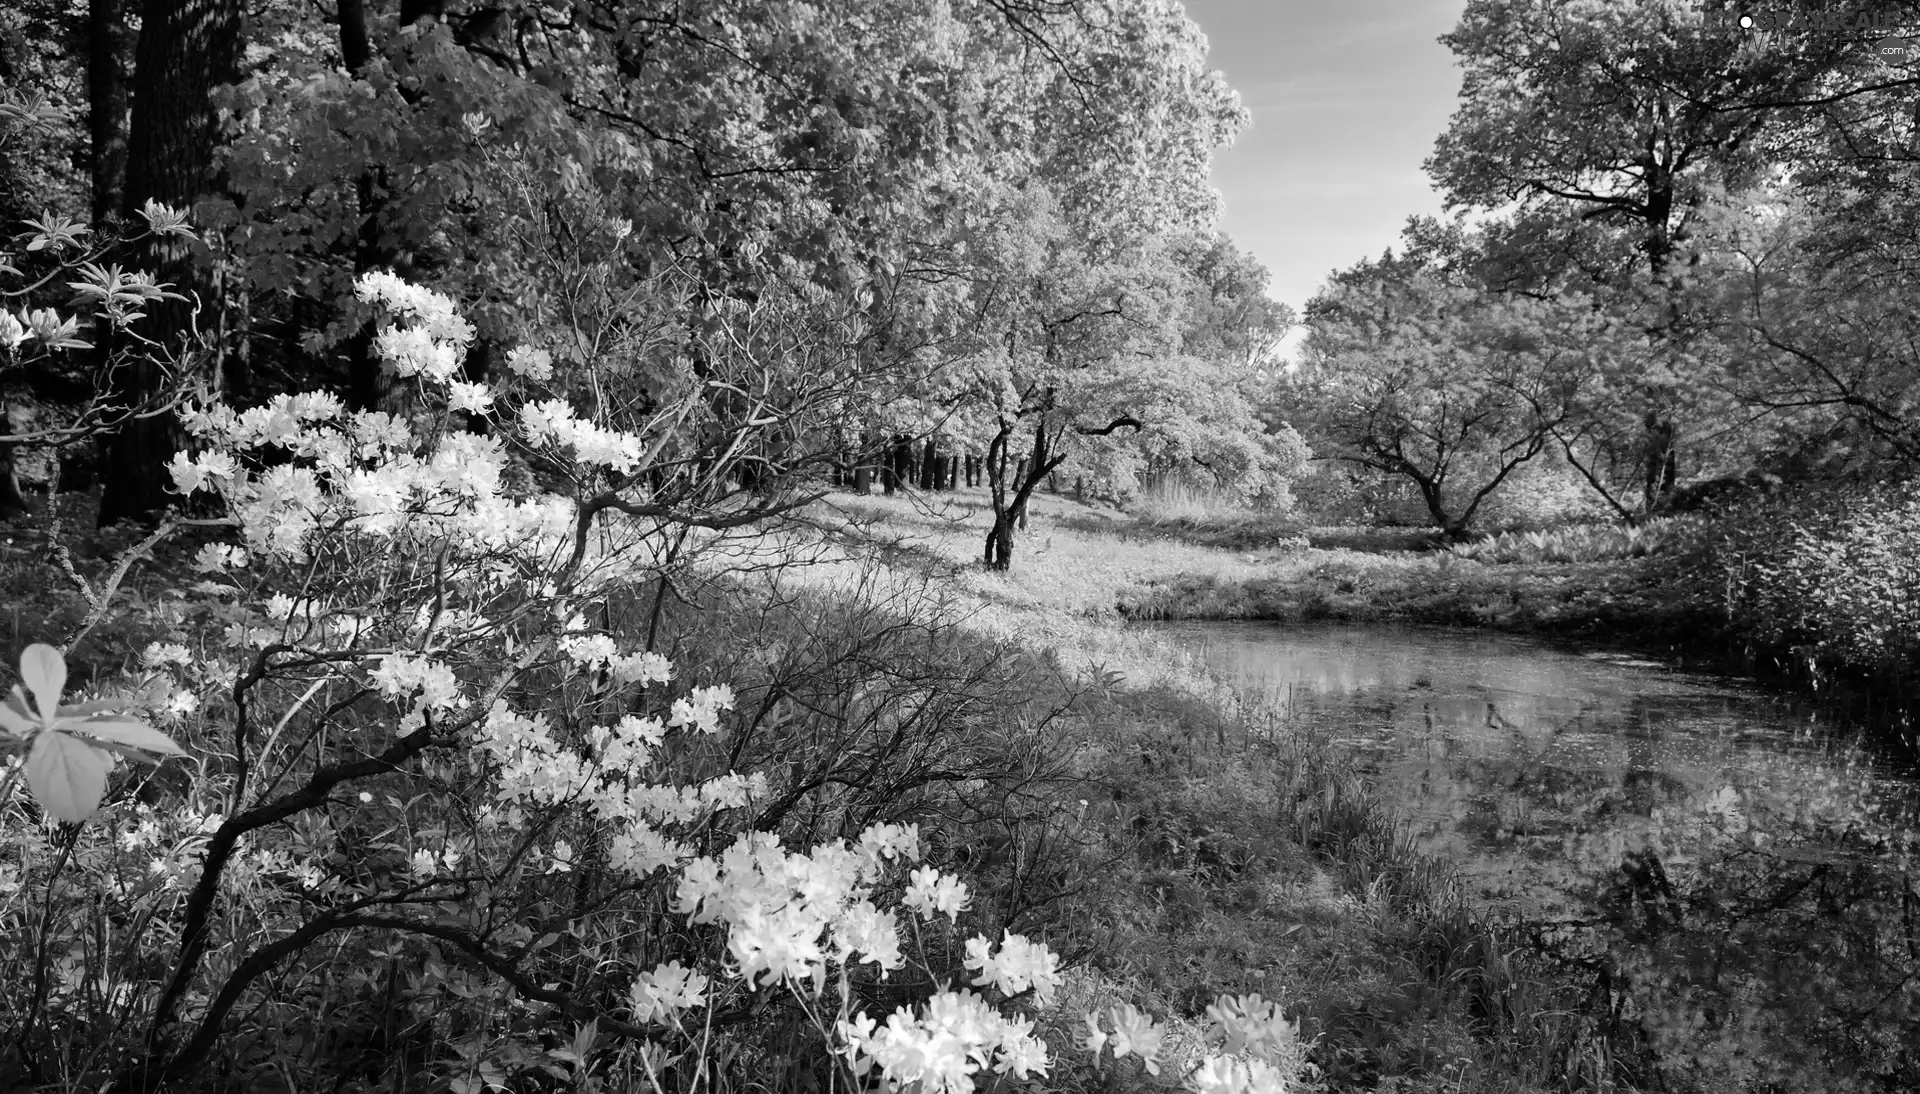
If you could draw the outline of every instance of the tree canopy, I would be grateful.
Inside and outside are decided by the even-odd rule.
[[[540,9],[440,2],[267,4],[240,21],[226,0],[207,0],[204,11],[155,7],[135,41],[102,37],[54,9],[27,17],[48,96],[18,103],[20,137],[49,143],[31,161],[105,150],[91,181],[100,229],[152,197],[190,211],[201,242],[145,257],[185,298],[150,315],[149,342],[179,346],[168,367],[116,371],[116,400],[130,406],[196,384],[243,402],[318,383],[365,409],[399,409],[355,280],[385,270],[452,295],[477,327],[464,368],[476,380],[502,369],[507,346],[537,346],[560,364],[559,393],[576,403],[654,405],[686,386],[704,405],[682,440],[692,461],[728,419],[810,406],[808,422],[766,438],[747,477],[764,490],[923,436],[970,455],[1048,449],[1018,472],[1032,479],[1074,457],[1121,489],[1139,467],[1182,462],[1236,481],[1280,468],[1239,391],[1288,320],[1264,295],[1264,272],[1217,234],[1210,156],[1245,123],[1236,95],[1205,63],[1205,40],[1176,0],[1090,0],[924,5],[897,0],[688,6],[643,0],[591,0]],[[102,519],[152,515],[169,502],[161,467],[182,439],[160,418],[114,432]],[[717,347],[786,359],[756,393],[729,389],[712,357]],[[120,176],[108,160],[132,118],[132,143]]]

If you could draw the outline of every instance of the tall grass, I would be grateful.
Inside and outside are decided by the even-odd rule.
[[[1145,478],[1138,493],[1127,508],[1139,518],[1156,521],[1221,519],[1242,517],[1251,511],[1246,499],[1237,492],[1177,475],[1154,475]]]

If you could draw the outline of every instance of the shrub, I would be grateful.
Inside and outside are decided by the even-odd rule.
[[[1858,671],[1905,679],[1920,656],[1920,488],[1908,484],[1839,494],[1822,500],[1796,496],[1755,503],[1729,514],[1715,552],[1727,616],[1752,646],[1785,654],[1817,680],[1829,670]]]
[[[1638,525],[1604,524],[1575,525],[1549,530],[1507,532],[1473,542],[1451,545],[1447,550],[1456,557],[1492,564],[1509,563],[1587,563],[1686,552],[1700,543],[1706,526],[1701,519],[1688,517],[1657,517]]]
[[[169,466],[181,494],[210,494],[218,516],[162,525],[152,543],[188,527],[224,530],[191,555],[204,578],[158,612],[171,626],[123,680],[104,682],[70,711],[49,695],[92,620],[58,652],[38,646],[22,666],[37,703],[1,719],[33,793],[0,798],[8,840],[0,866],[0,975],[32,988],[7,1002],[8,1084],[58,1089],[257,1088],[274,1076],[477,1092],[567,1083],[586,1089],[692,1090],[786,1075],[792,1087],[877,1077],[929,1091],[972,1089],[975,1073],[1017,1080],[1046,1073],[1055,1059],[1036,1031],[1063,979],[1058,955],[1013,929],[1054,887],[1063,820],[1046,791],[1064,753],[1040,670],[1003,647],[957,648],[937,617],[874,586],[847,599],[677,614],[666,605],[692,588],[724,596],[725,538],[794,504],[772,484],[748,494],[716,492],[726,473],[646,476],[673,425],[700,408],[699,384],[663,385],[633,418],[568,398],[591,377],[526,348],[508,355],[509,376],[492,386],[455,378],[472,329],[442,296],[374,274],[358,290],[393,317],[376,344],[404,384],[401,412],[347,412],[327,394],[283,395],[248,411],[206,403],[185,415],[198,447]],[[1185,1077],[1196,1090],[1281,1090],[1300,1057],[1273,1008],[1223,998],[1213,1052]],[[1092,1056],[1157,1069],[1155,1026],[1132,1010],[1092,1027]],[[561,491],[503,494],[509,444]],[[191,758],[109,784],[115,753],[168,754],[176,744]],[[1006,686],[1030,688],[1032,705],[1006,703]],[[759,367],[716,352],[709,368]]]

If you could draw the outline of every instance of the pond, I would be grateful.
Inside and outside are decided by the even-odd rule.
[[[1797,1075],[1800,1089],[1920,1089],[1920,891],[1912,772],[1864,747],[1810,705],[1774,695],[1737,679],[1696,673],[1617,653],[1578,652],[1517,636],[1437,628],[1383,625],[1202,623],[1159,626],[1291,730],[1327,738],[1378,786],[1419,846],[1457,869],[1467,897],[1553,950],[1567,968],[1606,969],[1610,1014],[1637,1017],[1654,1058],[1726,1075],[1763,1058],[1770,1075]]]
[[[1460,866],[1486,900],[1515,902],[1532,912],[1560,909],[1577,880],[1568,876],[1575,839],[1590,852],[1597,841],[1631,847],[1652,821],[1726,802],[1729,787],[1750,815],[1831,805],[1836,792],[1884,813],[1912,802],[1914,782],[1822,717],[1818,709],[1734,679],[1685,671],[1620,653],[1577,653],[1525,637],[1445,628],[1367,624],[1186,623],[1159,625],[1250,699],[1267,703],[1285,720],[1326,733],[1383,785],[1425,849]]]

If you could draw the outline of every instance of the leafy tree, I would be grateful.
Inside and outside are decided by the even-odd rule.
[[[1615,355],[1633,352],[1634,336],[1578,297],[1544,300],[1488,293],[1480,286],[1458,283],[1430,270],[1409,270],[1391,257],[1341,273],[1310,305],[1301,371],[1293,380],[1309,441],[1322,458],[1339,460],[1412,482],[1435,524],[1453,538],[1463,538],[1480,508],[1517,468],[1538,456],[1574,421],[1584,394],[1605,374]]]
[[[1262,431],[1241,388],[1252,372],[1231,361],[1209,360],[1184,352],[1200,286],[1182,263],[1177,237],[1148,237],[1119,248],[1073,237],[1051,195],[1029,193],[987,239],[1005,261],[995,278],[1004,287],[981,327],[997,340],[981,346],[966,367],[976,386],[962,396],[984,410],[986,477],[995,516],[983,553],[984,563],[1000,570],[1010,565],[1013,537],[1034,491],[1051,475],[1077,458],[1081,468],[1127,466],[1139,458],[1215,462],[1223,474],[1258,479],[1268,470],[1268,455],[1256,439]]]
[[[1728,13],[1665,0],[1553,5],[1501,0],[1474,0],[1445,41],[1465,68],[1460,106],[1426,166],[1452,205],[1494,209],[1520,204],[1503,249],[1510,282],[1537,292],[1579,269],[1588,291],[1624,290],[1631,299],[1609,305],[1622,315],[1633,313],[1657,336],[1659,352],[1642,355],[1644,371],[1610,378],[1616,405],[1639,407],[1637,424],[1588,420],[1580,438],[1591,450],[1573,457],[1599,486],[1613,469],[1637,468],[1637,501],[1617,485],[1602,490],[1618,509],[1643,511],[1660,505],[1677,484],[1681,451],[1697,466],[1713,465],[1720,434],[1695,431],[1710,416],[1668,412],[1694,407],[1712,373],[1698,366],[1718,351],[1697,344],[1681,302],[1692,267],[1680,258],[1719,194],[1747,189],[1783,163],[1826,164],[1859,158],[1893,119],[1906,117],[1914,76],[1905,68],[1884,66],[1868,52],[1880,33],[1862,19],[1809,32],[1742,32]],[[1624,254],[1641,258],[1638,275],[1620,261]]]
[[[1630,225],[1651,268],[1662,269],[1715,186],[1739,186],[1763,172],[1811,128],[1842,138],[1859,131],[1863,104],[1903,104],[1914,78],[1864,55],[1866,46],[1880,36],[1863,23],[1853,32],[1743,34],[1724,14],[1669,0],[1633,0],[1627,3],[1536,4],[1519,0],[1472,0],[1456,29],[1442,38],[1465,68],[1460,105],[1427,165],[1451,204],[1495,208],[1516,200],[1531,205],[1564,203],[1578,216]]]
[[[1720,319],[1719,335],[1729,347],[1728,382],[1741,404],[1771,421],[1776,447],[1822,464],[1868,466],[1887,456],[1910,465],[1920,460],[1920,355],[1916,355],[1915,299],[1909,284],[1910,248],[1881,225],[1862,224],[1798,188],[1744,194],[1744,202],[1729,205],[1715,224],[1701,265],[1715,277],[1702,280],[1703,307]]]

